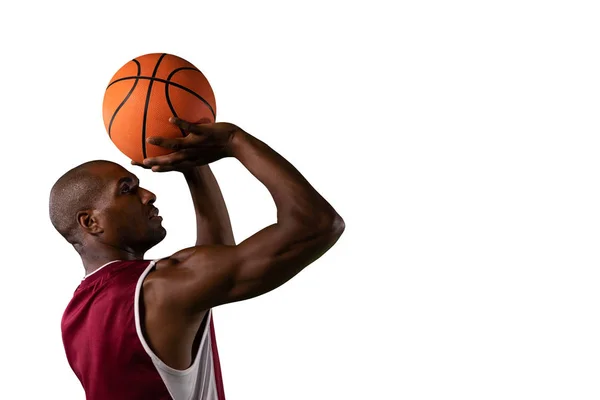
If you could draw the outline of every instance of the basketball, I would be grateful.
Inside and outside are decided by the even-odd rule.
[[[111,140],[121,152],[134,161],[141,163],[144,158],[168,154],[172,151],[146,142],[146,138],[153,136],[172,138],[186,136],[185,132],[169,122],[169,118],[173,116],[194,123],[208,123],[216,121],[216,105],[214,93],[208,81],[201,71],[188,61],[174,55],[162,53],[155,53],[141,56],[129,61],[116,72],[108,84],[103,101],[103,118],[106,130]]]

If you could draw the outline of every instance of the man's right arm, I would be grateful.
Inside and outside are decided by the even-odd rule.
[[[290,163],[264,143],[239,129],[232,137],[228,146],[229,154],[235,157],[258,179],[266,186],[273,198],[277,208],[277,222],[260,231],[236,246],[215,245],[191,247],[158,262],[152,280],[156,295],[172,305],[185,308],[194,314],[218,305],[255,297],[274,289],[286,282],[322,255],[334,245],[344,230],[344,222],[331,206]]]

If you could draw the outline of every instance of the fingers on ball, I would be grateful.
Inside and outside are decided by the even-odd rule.
[[[147,139],[148,143],[159,146],[165,148],[177,151],[183,149],[185,146],[185,142],[182,140],[184,139],[176,138],[171,139],[159,137],[151,137]]]

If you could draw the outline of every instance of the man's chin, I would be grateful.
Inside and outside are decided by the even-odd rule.
[[[161,226],[157,233],[157,240],[155,244],[155,245],[161,242],[166,237],[167,233],[166,229],[165,228]]]
[[[165,228],[161,226],[161,227],[152,231],[148,241],[146,241],[146,245],[144,247],[146,248],[145,252],[149,250],[158,244],[162,241],[163,241],[166,236],[167,233]]]

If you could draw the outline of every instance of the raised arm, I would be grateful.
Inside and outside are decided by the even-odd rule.
[[[216,179],[213,173],[208,165],[193,167],[182,172],[190,190],[195,210],[197,230],[196,246],[218,244],[231,245],[235,244],[230,218],[223,196]]]
[[[191,125],[179,120],[180,127],[191,132],[185,139],[155,139],[152,143],[179,150],[172,154],[144,161],[156,171],[176,170],[178,164],[194,162],[199,164],[207,163],[226,156],[232,156],[239,160],[251,173],[265,185],[271,194],[277,207],[277,222],[260,231],[236,246],[211,245],[188,248],[158,262],[156,272],[152,274],[153,287],[158,296],[193,313],[198,313],[217,305],[247,299],[267,292],[283,284],[322,255],[336,243],[344,229],[344,222],[331,206],[290,163],[264,143],[232,124]]]

